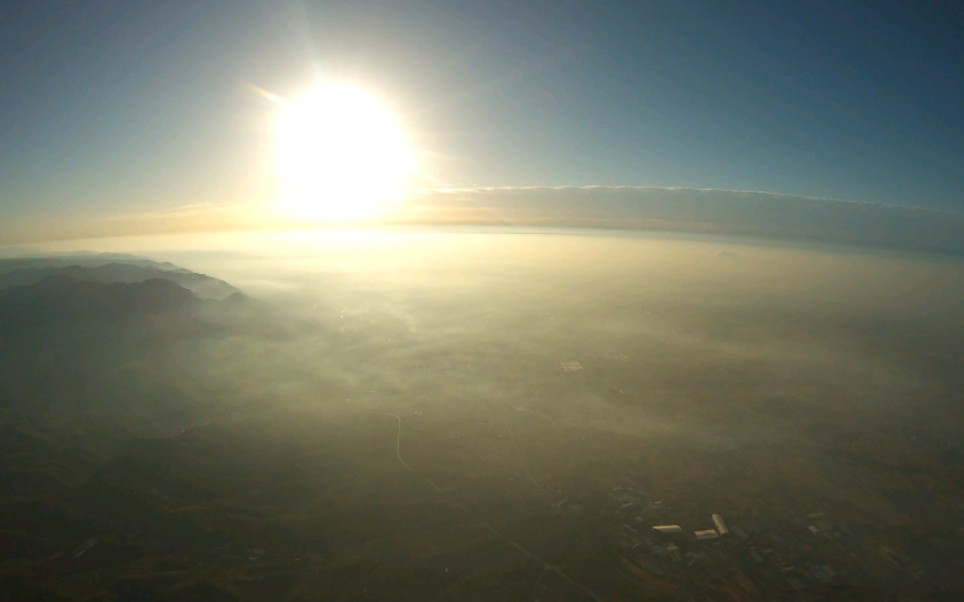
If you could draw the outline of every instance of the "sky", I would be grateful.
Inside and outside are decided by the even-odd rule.
[[[258,89],[282,96],[297,94],[319,78],[353,83],[379,94],[401,118],[427,175],[424,186],[444,188],[627,185],[753,190],[964,211],[964,5],[952,2],[568,2],[456,1],[356,2],[303,1],[112,2],[3,2],[0,28],[0,217],[41,219],[162,212],[181,207],[261,202],[276,193],[271,104]]]

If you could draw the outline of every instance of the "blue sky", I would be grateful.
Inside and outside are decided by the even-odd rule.
[[[250,202],[271,194],[271,141],[265,101],[251,91],[252,84],[283,95],[305,87],[315,75],[358,82],[382,95],[400,112],[415,142],[428,153],[435,181],[444,186],[646,185],[755,190],[964,210],[964,4],[948,2],[423,2],[104,2],[13,2],[4,4],[0,32],[0,213],[14,216],[89,215],[152,211],[198,203]]]

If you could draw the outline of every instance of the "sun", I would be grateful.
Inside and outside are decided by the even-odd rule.
[[[293,100],[277,100],[280,110],[277,116],[277,157],[283,197],[281,203],[288,212],[300,218],[339,221],[375,220],[403,198],[406,182],[415,173],[415,162],[404,132],[390,109],[375,96],[359,88],[344,84],[324,83],[317,85],[304,95]]]

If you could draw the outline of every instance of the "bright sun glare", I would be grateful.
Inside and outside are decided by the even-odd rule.
[[[282,179],[284,195],[283,204],[290,213],[304,219],[361,220],[377,218],[402,198],[407,178],[415,172],[415,164],[405,134],[388,108],[374,96],[352,86],[328,83],[318,85],[299,99],[278,101],[281,107],[277,123],[279,169]]]

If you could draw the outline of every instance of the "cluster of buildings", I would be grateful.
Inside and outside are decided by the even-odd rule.
[[[822,513],[810,514],[795,521],[802,528],[782,534],[772,529],[746,529],[728,525],[721,513],[713,513],[703,528],[685,529],[680,523],[665,521],[668,517],[678,513],[678,509],[670,509],[660,501],[650,501],[643,487],[623,485],[610,490],[610,513],[620,521],[616,533],[621,563],[630,573],[642,578],[647,575],[672,581],[691,582],[695,575],[726,574],[736,583],[752,589],[740,589],[739,585],[732,585],[736,596],[751,596],[762,591],[799,591],[811,584],[825,584],[835,582],[841,575],[832,562],[802,561],[804,556],[809,556],[819,544],[815,540],[829,537],[838,531]],[[723,545],[706,545],[711,541],[728,542]]]
[[[625,518],[631,517],[632,522],[639,524],[644,524],[649,521],[649,515],[658,514],[664,509],[662,501],[648,502],[646,493],[643,488],[633,485],[622,485],[613,488],[610,493],[610,497],[618,506],[615,513]],[[729,534],[730,532],[721,514],[715,513],[710,516],[713,527],[691,531],[694,540],[701,541],[716,539]],[[653,533],[666,537],[683,537],[684,529],[678,524],[673,523],[661,524],[654,523],[650,528]],[[628,523],[621,524],[619,531],[622,539],[623,547],[632,547],[638,544],[639,528]]]
[[[698,530],[693,531],[693,535],[697,541],[702,541],[719,538],[730,533],[723,518],[719,513],[713,513],[711,519],[715,528]],[[661,525],[654,525],[651,529],[655,532],[665,536],[671,536],[683,534],[683,528],[677,524],[663,524]]]

